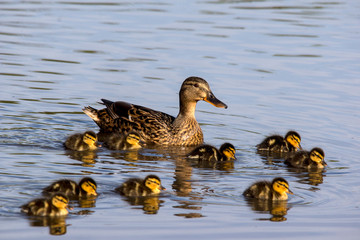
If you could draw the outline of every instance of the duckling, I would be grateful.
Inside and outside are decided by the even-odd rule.
[[[302,149],[300,144],[301,140],[300,136],[297,132],[293,131],[289,131],[285,136],[286,137],[283,137],[279,135],[273,135],[265,138],[261,143],[256,146],[259,151],[266,150],[264,151],[279,152],[295,152],[299,149]]]
[[[235,148],[232,144],[228,143],[223,143],[225,144],[222,144],[219,150],[214,147],[210,145],[203,145],[196,148],[188,154],[188,158],[197,159],[200,161],[226,161],[230,160],[235,159]]]
[[[138,149],[142,147],[141,145],[140,136],[137,132],[132,131],[125,135],[122,135],[118,133],[114,133],[112,134],[105,140],[104,145],[110,149],[113,150],[131,150]]]
[[[300,151],[296,153],[292,156],[285,160],[285,163],[291,167],[300,168],[314,169],[316,168],[321,169],[328,165],[327,164],[324,160],[325,155],[323,150],[321,148],[315,147],[317,148],[313,148],[310,152],[308,151]]]
[[[161,181],[160,178],[155,175],[148,175],[145,179],[133,178],[129,179],[120,186],[114,190],[118,192],[122,195],[132,197],[137,196],[147,196],[160,194],[161,190],[167,190],[161,185]]]
[[[97,191],[96,193],[97,186],[96,181],[89,177],[84,177],[86,178],[81,179],[78,184],[74,181],[66,179],[60,180],[53,183],[47,187],[43,189],[43,194],[50,194],[60,192],[64,194],[71,199],[75,199],[80,197],[97,196]]]
[[[243,193],[244,196],[247,197],[259,199],[270,200],[287,200],[288,198],[287,193],[292,194],[294,193],[289,189],[289,185],[288,183],[284,178],[278,177],[279,178],[274,178],[272,182],[266,181],[260,181],[255,183],[245,190]]]
[[[29,215],[38,216],[64,216],[68,214],[68,209],[67,211],[69,199],[63,194],[61,193],[57,193],[53,195],[48,199],[43,198],[41,199],[36,199],[22,206],[21,207],[22,212],[23,212]]]
[[[98,148],[97,139],[97,135],[92,131],[86,131],[85,133],[81,134],[80,133],[69,136],[65,142],[64,145],[67,149],[78,151],[96,150]]]
[[[179,95],[179,112],[176,118],[168,114],[145,107],[121,101],[114,102],[105,99],[101,99],[106,108],[98,110],[90,106],[83,108],[83,112],[89,116],[100,128],[101,132],[116,132],[125,133],[135,129],[140,135],[142,140],[147,144],[182,146],[193,146],[203,143],[203,134],[200,126],[195,117],[195,112],[198,101],[205,101],[219,108],[227,108],[227,105],[215,97],[208,83],[204,79],[197,77],[189,77],[182,83]]]

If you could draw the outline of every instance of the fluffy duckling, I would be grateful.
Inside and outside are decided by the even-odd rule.
[[[323,150],[320,148],[315,147],[317,148],[313,148],[310,152],[308,151],[300,151],[296,153],[292,156],[285,160],[285,163],[291,167],[300,168],[317,169],[315,168],[321,169],[328,165],[326,163],[324,160],[325,155]]]
[[[235,159],[235,148],[232,144],[228,143],[223,143],[225,144],[222,144],[219,150],[214,147],[210,145],[203,145],[196,148],[188,154],[188,158],[197,159],[200,161],[226,161],[230,160]]]
[[[265,138],[261,143],[256,146],[259,151],[266,150],[264,151],[279,152],[295,152],[299,149],[302,149],[300,144],[301,140],[300,136],[297,132],[293,131],[289,131],[285,136],[286,137],[283,137],[279,135],[273,135]]]
[[[52,196],[52,197],[48,199],[36,199],[22,206],[21,207],[22,212],[23,212],[29,215],[38,216],[64,216],[68,214],[68,209],[67,211],[69,199],[64,194],[60,193],[57,193],[53,195]]]
[[[132,131],[127,134],[123,135],[119,133],[114,133],[109,136],[104,143],[105,146],[112,150],[129,150],[138,149],[142,147],[141,145],[140,136],[137,132]]]
[[[81,134],[80,133],[69,136],[65,142],[64,145],[67,149],[78,151],[96,150],[98,148],[97,139],[97,135],[92,131],[86,131],[85,133]]]
[[[243,194],[246,197],[268,200],[287,200],[288,198],[287,193],[292,194],[293,194],[291,190],[290,191],[288,182],[283,178],[279,177],[278,178],[274,178],[272,182],[266,181],[260,181],[255,183],[245,190]]]
[[[96,191],[97,187],[96,181],[89,177],[84,177],[86,178],[81,179],[78,185],[75,181],[74,181],[66,179],[60,180],[53,183],[47,187],[43,189],[43,193],[46,194],[50,194],[60,192],[64,194],[71,199],[82,197],[94,196],[98,196]]]
[[[122,195],[132,197],[135,196],[147,196],[160,194],[161,190],[167,190],[161,185],[161,181],[160,178],[155,175],[148,175],[145,179],[133,178],[129,179],[120,186],[114,190],[118,192]]]

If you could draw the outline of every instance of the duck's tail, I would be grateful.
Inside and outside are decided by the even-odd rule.
[[[82,109],[85,114],[87,115],[96,122],[98,122],[101,120],[98,117],[98,110],[93,108],[93,107],[88,106],[86,107],[85,107]]]

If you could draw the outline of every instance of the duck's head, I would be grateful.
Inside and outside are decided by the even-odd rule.
[[[161,192],[161,190],[167,190],[161,185],[161,181],[160,178],[155,175],[148,175],[144,180],[145,186],[151,189],[152,193],[153,193],[157,194]]]
[[[273,179],[272,183],[272,187],[274,191],[279,193],[280,195],[284,195],[286,193],[293,194],[293,192],[289,189],[289,185],[287,181],[283,178],[280,177],[278,178]]]
[[[137,149],[142,147],[141,144],[142,142],[140,140],[140,135],[136,132],[132,131],[128,133],[125,140],[127,144],[131,146],[130,148],[133,149]]]
[[[56,193],[51,197],[51,201],[52,205],[61,211],[67,212],[68,204],[69,200],[64,194],[60,193]]]
[[[301,139],[300,135],[295,131],[289,131],[285,136],[285,140],[289,143],[296,149],[302,149],[301,144],[300,146]]]
[[[223,143],[225,144],[222,144],[220,148],[220,152],[225,156],[226,156],[226,160],[236,159],[235,158],[235,152],[236,152],[235,148],[232,144],[228,143]]]
[[[183,83],[181,87],[179,95],[180,95],[180,104],[190,103],[192,102],[196,103],[198,101],[202,100],[207,102],[217,107],[222,108],[227,108],[227,105],[215,97],[215,96],[212,92],[209,85],[204,79],[197,77],[188,77]]]
[[[96,196],[98,195],[96,191],[97,189],[97,185],[94,179],[93,179],[89,177],[86,177],[80,180],[79,185],[82,191],[86,193],[86,195],[91,196]]]
[[[92,131],[86,131],[83,135],[83,141],[88,145],[91,150],[93,150],[97,149],[98,145],[97,142],[98,138],[97,140],[97,135]]]
[[[327,164],[324,160],[325,155],[323,150],[321,148],[315,147],[317,148],[313,148],[310,152],[310,159],[315,162],[319,165],[325,167],[323,166],[327,166]]]

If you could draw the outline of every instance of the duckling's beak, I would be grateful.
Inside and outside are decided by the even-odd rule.
[[[103,146],[99,143],[97,142],[96,141],[95,146],[100,147],[101,147]]]
[[[160,188],[160,190],[166,190],[166,188],[161,185]]]
[[[291,195],[295,194],[289,189],[287,189],[287,193],[291,194]]]
[[[298,146],[299,150],[302,150],[303,149],[301,145],[300,146],[300,142]]]
[[[327,166],[327,163],[323,160],[322,164],[323,162],[323,166]]]
[[[68,206],[65,208],[68,210],[73,210],[75,208]]]
[[[223,108],[227,109],[227,105],[215,97],[215,95],[211,92],[209,92],[207,96],[203,100],[215,106],[215,107],[222,108]]]

